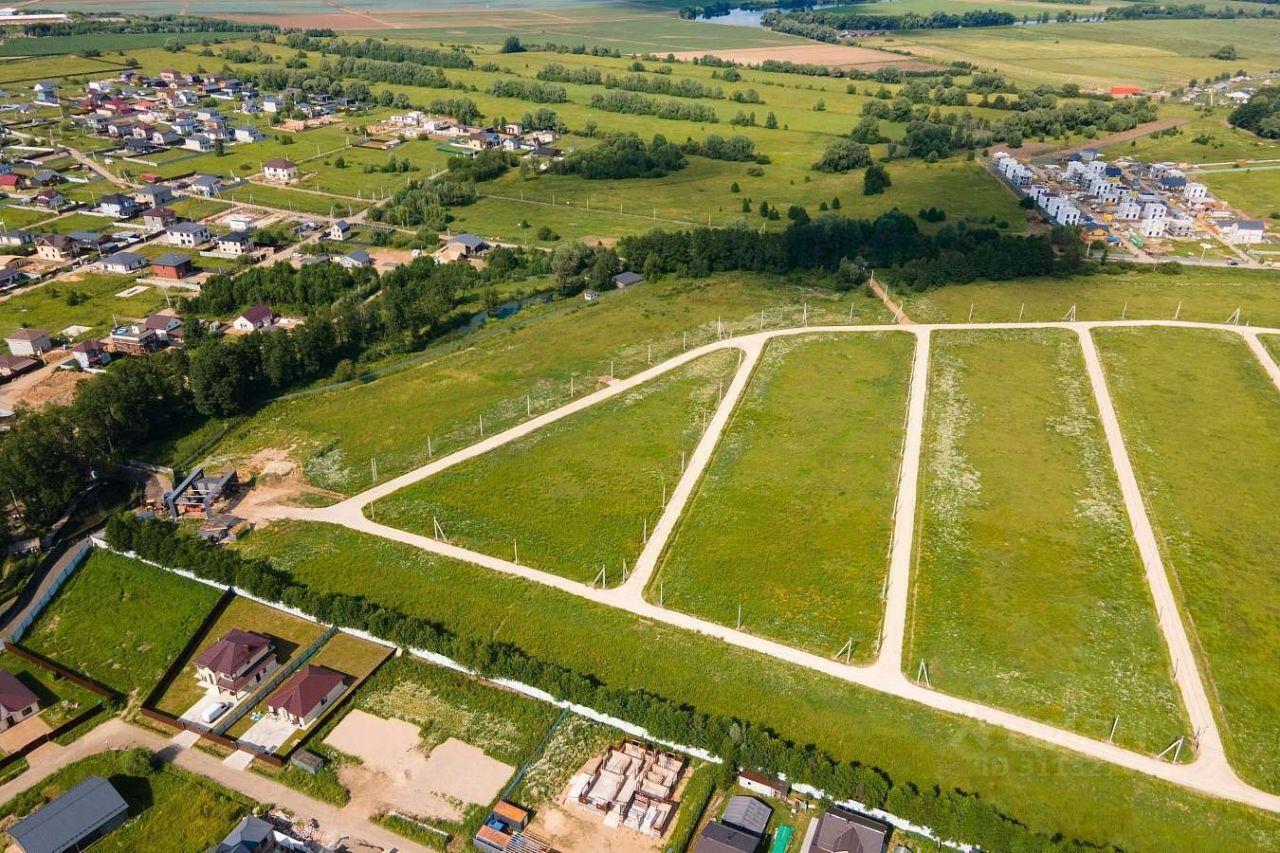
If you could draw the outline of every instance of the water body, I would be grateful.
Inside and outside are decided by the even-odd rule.
[[[757,28],[763,28],[763,17],[767,10],[755,10],[736,8],[730,10],[727,14],[716,16],[703,16],[696,20],[712,23]]]

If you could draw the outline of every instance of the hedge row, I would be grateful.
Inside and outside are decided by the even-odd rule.
[[[705,749],[739,766],[749,767],[815,786],[835,800],[851,799],[875,807],[887,806],[906,819],[931,827],[940,836],[1011,853],[1100,849],[1097,845],[1036,833],[973,794],[919,787],[908,782],[893,782],[885,771],[856,762],[840,762],[813,746],[789,742],[767,728],[729,716],[703,713],[694,708],[642,690],[610,687],[594,677],[531,656],[512,644],[458,635],[431,621],[377,605],[362,597],[315,591],[265,561],[213,546],[179,530],[173,523],[125,514],[111,519],[106,528],[107,541],[114,547],[166,566],[181,567],[213,582],[234,585],[257,596],[297,608],[331,624],[363,630],[399,645],[442,654],[486,676],[512,679],[543,690],[555,696],[643,726],[655,737]]]

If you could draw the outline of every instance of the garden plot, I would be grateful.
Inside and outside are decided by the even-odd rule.
[[[923,659],[933,687],[1099,737],[1107,737],[1114,718],[1121,718],[1114,740],[1139,751],[1157,752],[1188,730],[1171,678],[1168,660],[1101,431],[1076,335],[1065,331],[953,332],[934,335],[912,609],[903,666],[914,675]]]
[[[882,596],[903,433],[907,383],[915,339],[910,334],[888,333],[777,339],[770,344],[663,561],[658,578],[650,584],[649,599],[729,625],[735,624],[740,604],[746,629],[823,654],[832,654],[852,638],[852,658],[865,659],[873,653],[882,615]]]
[[[416,725],[396,719],[384,719],[358,709],[350,712],[325,738],[324,744],[359,759],[362,764],[343,766],[338,775],[352,790],[376,790],[376,795],[385,805],[409,814],[430,819],[459,821],[465,816],[458,804],[487,805],[495,799],[516,768],[485,755],[484,751],[452,736],[426,754],[419,749],[420,733]]]
[[[1095,332],[1127,444],[1175,590],[1211,697],[1217,698],[1223,738],[1241,777],[1272,790],[1280,788],[1280,670],[1274,652],[1280,645],[1280,623],[1276,618],[1276,602],[1280,600],[1280,528],[1275,519],[1280,500],[1280,394],[1243,341],[1233,334],[1199,331],[1144,329]]]
[[[486,553],[516,556],[520,563],[588,583],[604,569],[609,585],[621,581],[624,566],[632,566],[663,506],[663,495],[672,489],[681,471],[682,452],[691,452],[739,361],[739,351],[716,352],[630,391],[403,490],[366,510],[378,522],[430,536],[437,535],[436,520],[449,542]]]

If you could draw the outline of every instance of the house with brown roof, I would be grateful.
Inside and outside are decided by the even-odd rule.
[[[32,358],[13,355],[0,354],[0,384],[25,373],[40,367],[42,362]]]
[[[12,355],[37,358],[52,349],[52,343],[46,330],[30,328],[22,328],[14,331],[6,336],[6,343]]]
[[[201,685],[239,699],[244,698],[267,676],[279,667],[272,641],[268,637],[254,632],[233,629],[203,652],[195,661],[196,679]]]
[[[98,340],[86,340],[76,343],[71,349],[72,357],[82,369],[101,367],[110,361],[110,356],[102,342]]]
[[[38,713],[38,697],[13,674],[4,670],[0,670],[0,732],[5,731],[13,725]]]
[[[263,175],[266,180],[281,183],[295,180],[300,176],[297,164],[285,158],[275,158],[264,162],[263,167]]]
[[[79,247],[70,237],[60,234],[43,234],[36,237],[36,253],[40,259],[52,261],[67,261],[72,259],[79,253]]]
[[[299,727],[305,727],[331,706],[346,688],[346,675],[322,666],[309,664],[291,678],[267,699],[267,706],[270,713]]]
[[[844,809],[834,808],[822,815],[810,845],[804,853],[881,853],[887,845],[892,830],[888,824]]]
[[[269,306],[263,303],[258,303],[247,309],[232,322],[232,327],[240,331],[251,331],[268,327],[274,323],[276,316]]]

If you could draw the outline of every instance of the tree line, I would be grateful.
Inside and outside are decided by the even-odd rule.
[[[560,160],[551,163],[548,170],[554,174],[574,174],[590,180],[634,178],[656,178],[684,168],[686,161],[679,147],[671,143],[659,133],[647,144],[634,133],[615,133],[607,135],[598,146],[577,150]]]
[[[714,108],[706,105],[685,103],[673,100],[661,101],[645,97],[639,94],[622,91],[612,91],[607,93],[597,93],[592,95],[589,106],[594,109],[611,112],[640,115],[652,115],[659,118],[671,120],[682,120],[716,124],[719,120]]]
[[[395,63],[406,63],[443,68],[470,69],[474,67],[474,62],[467,54],[457,48],[441,49],[417,47],[401,42],[368,38],[358,42],[326,38],[318,38],[299,33],[287,35],[284,44],[293,49],[347,57],[385,61]]]
[[[646,690],[624,685],[612,686],[597,677],[534,656],[513,644],[478,635],[461,635],[434,621],[371,602],[364,597],[315,590],[269,562],[205,543],[169,522],[123,514],[108,521],[105,536],[112,547],[167,566],[180,567],[212,582],[235,586],[261,598],[301,610],[328,624],[365,631],[405,648],[443,655],[488,678],[507,678],[545,691],[558,699],[585,706],[643,727],[654,737],[706,750],[721,757],[730,766],[783,775],[794,783],[813,784],[833,800],[855,800],[873,808],[888,808],[903,818],[930,827],[938,836],[1008,853],[1112,851],[1105,845],[1034,831],[974,793],[942,789],[935,785],[893,779],[888,772],[860,761],[836,758],[817,746],[790,741],[760,722],[705,711]]]

